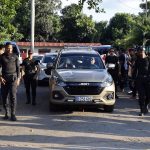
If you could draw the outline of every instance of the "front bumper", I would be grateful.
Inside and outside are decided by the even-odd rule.
[[[50,103],[54,104],[65,105],[98,105],[114,105],[115,103],[115,89],[114,82],[112,85],[108,87],[102,88],[99,90],[95,92],[93,89],[90,93],[90,91],[86,91],[88,89],[85,89],[85,95],[82,90],[80,93],[80,87],[78,88],[77,92],[74,91],[66,90],[66,87],[55,86],[51,86],[50,91]],[[77,93],[78,92],[79,92],[79,94]]]

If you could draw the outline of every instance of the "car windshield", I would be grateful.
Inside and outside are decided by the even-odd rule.
[[[39,60],[39,61],[44,57],[42,56],[33,56],[34,61],[35,60]]]
[[[42,63],[54,63],[55,59],[56,59],[57,55],[46,55],[43,59]]]
[[[65,55],[62,54],[59,61],[57,65],[57,69],[103,69],[105,68],[103,63],[99,55],[89,54],[75,54],[71,55],[73,54],[68,55],[67,53],[67,55],[63,54]]]

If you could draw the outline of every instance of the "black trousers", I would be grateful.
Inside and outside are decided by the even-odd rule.
[[[34,77],[33,75],[24,75],[24,82],[26,90],[27,102],[31,102],[31,96],[30,92],[31,94],[30,90],[32,90],[32,103],[35,103],[36,101],[36,95],[37,81]]]
[[[1,90],[3,105],[4,109],[6,113],[7,114],[8,114],[9,108],[8,95],[10,98],[10,104],[11,110],[11,114],[14,114],[14,116],[16,112],[17,98],[16,100],[17,86],[17,80],[13,81],[6,81],[6,82],[5,86],[3,83],[1,86]]]
[[[118,75],[118,71],[113,69],[108,69],[108,71],[112,77],[114,81],[115,85],[115,94],[117,91],[117,87],[119,78]]]
[[[120,89],[124,89],[127,85],[128,75],[128,70],[122,69],[121,70],[120,83],[119,82],[120,86]]]
[[[137,88],[139,96],[139,104],[141,112],[142,113],[144,113],[146,108],[150,102],[150,90],[149,92],[150,86],[150,81],[148,81],[148,78],[143,76],[144,77],[138,77],[136,82],[137,84]]]

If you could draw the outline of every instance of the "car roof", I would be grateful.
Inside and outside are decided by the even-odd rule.
[[[33,52],[33,56],[44,56],[44,54],[34,53]]]
[[[94,50],[87,50],[89,49],[85,50],[79,50],[81,49],[72,50],[67,50],[69,49],[65,50],[66,49],[62,50],[62,54],[97,54],[99,53]]]
[[[55,52],[51,52],[49,53],[45,53],[45,56],[56,55],[57,55],[59,54]]]

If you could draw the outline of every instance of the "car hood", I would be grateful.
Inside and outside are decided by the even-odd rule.
[[[109,74],[108,74],[106,69],[90,70],[69,70],[61,69],[57,69],[56,72],[55,72],[58,77],[65,82],[102,82],[106,81],[106,80],[109,76]]]

